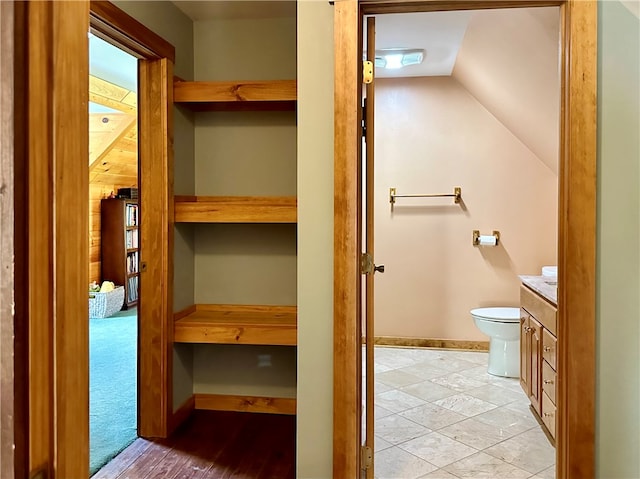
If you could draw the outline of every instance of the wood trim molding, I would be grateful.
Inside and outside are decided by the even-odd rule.
[[[357,60],[361,36],[359,29],[360,14],[357,0],[342,0],[335,3],[334,22],[335,47],[334,66],[334,132],[334,337],[333,462],[333,477],[346,479],[360,477],[361,417],[361,391],[355,384],[360,382],[362,366],[361,362],[360,283],[358,260],[361,242],[358,234],[359,151],[361,139],[359,129],[360,109],[360,66]]]
[[[143,437],[166,437],[169,430],[169,419],[172,414],[173,336],[173,239],[174,229],[173,206],[173,64],[167,59],[143,60],[139,62],[139,146],[141,167],[139,175],[141,191],[154,193],[140,195],[141,230],[141,263],[147,263],[146,271],[141,272],[139,314],[145,321],[139,332],[139,399],[138,434]]]
[[[465,351],[489,351],[489,341],[483,341],[450,340],[444,339],[420,338],[394,337],[385,337],[378,336],[374,338],[374,345],[403,347],[422,348],[449,349],[453,349]]]
[[[26,267],[29,292],[39,291],[38,295],[28,294],[27,304],[28,330],[27,334],[29,374],[28,426],[29,454],[28,471],[43,470],[50,475],[53,471],[53,383],[53,316],[54,290],[50,287],[53,282],[53,208],[54,196],[51,174],[53,157],[52,134],[52,93],[54,82],[51,76],[50,61],[53,55],[51,42],[53,34],[51,3],[39,2],[26,3],[26,11],[24,40],[27,44],[27,108],[26,131],[27,207],[28,257]]]
[[[354,0],[343,0],[335,3],[334,22],[335,42],[335,85],[335,119],[334,312],[334,477],[359,478],[359,412],[360,408],[358,368],[361,360],[358,314],[358,259],[360,250],[357,238],[357,168],[359,141],[357,126],[360,88],[355,59],[360,57],[358,51],[360,14],[488,8],[547,6],[561,6],[563,46],[563,70],[559,196],[559,221],[558,372],[557,475],[559,479],[595,476],[595,245],[596,145],[597,108],[596,99],[597,10],[596,2],[587,0],[545,1],[515,1],[487,0],[481,3],[451,0],[363,0],[360,13]]]
[[[88,135],[88,96],[89,54],[86,33],[89,28],[89,2],[85,1],[55,1],[53,11],[53,85],[48,86],[52,92],[53,122],[53,205],[54,211],[53,222],[54,265],[53,287],[55,292],[54,315],[54,360],[55,464],[55,477],[84,477],[89,463],[89,414],[78,414],[78,406],[89,404],[89,324],[87,320],[87,296],[89,253],[87,237],[89,213],[87,201],[78,201],[79,191],[88,199],[89,181],[87,154],[89,148]],[[78,358],[83,358],[82,366],[78,367]],[[70,131],[85,132],[74,136]],[[71,215],[69,209],[72,204],[73,208]],[[67,28],[70,23],[75,28]]]
[[[561,479],[579,477],[595,477],[595,370],[596,313],[595,308],[596,235],[597,81],[597,5],[595,1],[569,0],[562,10],[564,44],[562,63],[563,86],[561,110],[561,156],[559,176],[559,191],[558,294],[558,380],[557,463],[557,477]]]
[[[141,23],[121,10],[109,1],[97,0],[90,0],[91,31],[101,38],[109,42],[115,41],[120,47],[138,58],[153,59],[166,58],[175,64],[175,47]]]
[[[296,398],[277,398],[271,397],[249,396],[206,394],[199,393],[194,395],[195,399],[195,409],[200,410],[211,410],[279,414],[296,415]]]
[[[14,442],[15,430],[13,418],[14,411],[21,406],[14,400],[14,296],[16,289],[14,277],[14,131],[13,123],[14,95],[14,2],[0,2],[0,184],[3,188],[0,198],[0,276],[0,389],[2,393],[0,397],[0,477],[15,477]]]
[[[443,11],[474,10],[505,8],[519,8],[540,7],[559,6],[563,4],[563,0],[493,0],[489,1],[477,0],[360,0],[362,10],[363,14],[411,13],[416,12]]]

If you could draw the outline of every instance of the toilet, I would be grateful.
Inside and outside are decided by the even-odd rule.
[[[513,307],[494,307],[492,308],[479,308],[471,310],[470,312],[479,330],[490,337],[488,373],[493,375],[505,377],[519,377],[520,373],[520,309]]]

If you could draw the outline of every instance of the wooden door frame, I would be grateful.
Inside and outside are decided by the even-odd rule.
[[[357,381],[360,377],[361,345],[358,324],[359,259],[361,247],[357,240],[360,127],[360,65],[361,19],[364,14],[398,13],[468,9],[558,6],[561,11],[561,119],[559,183],[558,264],[559,268],[558,315],[558,359],[557,478],[595,477],[595,307],[596,167],[596,106],[597,4],[590,0],[486,0],[481,2],[466,0],[337,0],[335,4],[334,23],[335,47],[334,146],[334,389],[333,473],[336,478],[357,478],[360,472],[359,415],[360,404]],[[569,403],[580,407],[569,408]]]
[[[140,159],[145,191],[153,192],[142,198],[141,214],[145,229],[140,238],[151,266],[141,282],[141,295],[150,298],[148,310],[141,313],[150,319],[140,327],[140,369],[139,434],[166,437],[172,412],[171,341],[172,276],[170,257],[172,251],[172,83],[174,47],[108,2],[74,0],[50,2],[10,2],[14,9],[13,48],[14,82],[25,87],[13,89],[13,161],[15,269],[15,339],[16,367],[23,363],[23,377],[13,377],[14,396],[26,402],[23,415],[16,414],[12,440],[16,443],[14,477],[20,478],[40,472],[51,478],[88,477],[89,465],[89,344],[87,292],[89,248],[87,238],[89,183],[88,160],[88,86],[89,70],[87,34],[90,24],[98,36],[112,34],[124,47],[144,58],[140,100]],[[2,166],[6,160],[4,136],[10,133],[3,123]],[[3,101],[7,91],[3,75]],[[2,1],[3,23],[6,4]],[[3,56],[5,46],[3,27]]]
[[[138,121],[140,228],[141,262],[147,265],[140,275],[140,299],[138,303],[138,434],[143,437],[167,437],[172,425],[173,319],[173,152],[173,65],[175,61],[175,47],[108,1],[91,0],[90,5],[90,24],[92,33],[139,58],[138,85]]]

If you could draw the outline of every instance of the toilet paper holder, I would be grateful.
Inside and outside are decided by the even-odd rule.
[[[480,235],[480,230],[473,230],[472,245],[475,246],[498,246],[500,239],[500,233],[498,230],[494,230],[491,235]]]

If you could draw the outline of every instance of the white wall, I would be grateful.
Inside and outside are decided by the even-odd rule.
[[[302,479],[324,479],[332,477],[333,417],[332,401],[333,393],[333,151],[333,7],[324,1],[298,1],[298,381],[297,404],[297,478]]]
[[[375,142],[375,262],[385,264],[385,274],[376,275],[375,306],[375,336],[481,341],[489,340],[474,324],[469,312],[472,308],[502,306],[519,307],[520,274],[539,274],[543,265],[556,264],[557,228],[557,176],[545,163],[452,77],[419,77],[400,79],[380,79],[376,80]],[[452,198],[398,198],[392,209],[389,200],[389,187],[397,187],[398,194],[424,193],[429,194],[452,193],[455,186],[462,187],[462,204],[455,204]],[[500,243],[494,247],[472,246],[473,229],[489,235],[494,229],[501,232]]]
[[[596,455],[597,477],[611,479],[640,477],[640,203],[640,20],[616,0],[599,2],[598,81],[598,216],[597,257],[598,264],[597,289],[597,396],[596,401],[597,429]]]

